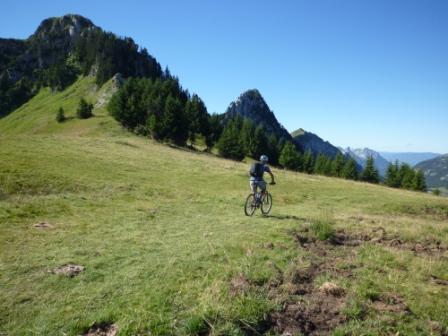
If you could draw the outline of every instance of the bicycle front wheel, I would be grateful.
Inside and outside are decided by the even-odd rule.
[[[261,212],[266,215],[269,213],[272,207],[272,196],[268,193],[266,193],[263,197],[261,204]]]
[[[247,198],[245,203],[244,210],[246,215],[248,216],[252,216],[254,213],[256,209],[256,201],[254,195],[255,194],[249,194]]]

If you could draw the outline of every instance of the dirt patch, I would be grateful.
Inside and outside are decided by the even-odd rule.
[[[84,271],[85,267],[80,265],[70,264],[66,264],[53,269],[51,272],[55,274],[62,275],[69,277],[73,277]]]
[[[40,229],[48,229],[53,228],[53,225],[50,224],[46,222],[40,222],[33,225],[33,227]]]
[[[240,273],[238,276],[233,278],[230,282],[230,293],[235,296],[236,295],[243,293],[249,290],[250,286],[249,282],[247,278],[244,274]]]
[[[431,275],[430,278],[431,281],[439,285],[448,286],[448,280],[445,280],[438,277],[434,275]]]
[[[320,292],[326,295],[330,295],[334,296],[339,297],[343,296],[345,294],[345,290],[341,287],[331,282],[326,282],[320,286],[319,289]]]
[[[298,260],[297,265],[285,272],[274,282],[270,283],[269,297],[283,300],[283,309],[271,314],[268,320],[271,326],[269,330],[275,334],[290,335],[302,334],[305,335],[324,335],[328,334],[338,326],[346,321],[346,317],[340,312],[345,302],[345,290],[334,283],[329,282],[325,283],[321,286],[317,286],[314,282],[319,275],[329,272],[333,274],[333,267],[337,263],[336,258],[328,257],[321,262],[305,260]],[[313,249],[319,249],[320,244],[319,241],[307,241],[303,244],[311,244]]]
[[[96,324],[96,323],[86,331],[83,335],[84,336],[115,336],[118,332],[118,328],[115,324],[111,323],[106,323]]]
[[[405,313],[410,313],[410,311],[408,307],[400,296],[396,294],[391,294],[389,295],[384,295],[379,298],[379,300],[373,302],[372,307],[379,312]]]
[[[397,249],[412,251],[416,254],[435,255],[441,255],[448,251],[448,245],[438,240],[424,240],[415,242],[402,240],[397,234],[388,234],[384,228],[380,227],[375,227],[370,232],[348,233],[342,230],[336,231],[325,241],[320,241],[308,234],[306,229],[294,232],[293,233],[294,238],[299,245],[305,249],[312,249],[317,250],[315,248],[323,245],[328,247],[329,245],[338,246],[349,246],[354,247],[359,246],[367,242],[374,243]],[[320,251],[312,251],[316,253]]]

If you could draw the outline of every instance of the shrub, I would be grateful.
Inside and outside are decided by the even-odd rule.
[[[87,119],[93,116],[92,109],[93,111],[93,104],[89,103],[83,98],[81,98],[81,99],[78,106],[77,113],[77,117],[80,119]]]
[[[61,123],[65,121],[66,119],[64,112],[64,109],[61,107],[60,107],[56,115],[56,121],[59,123]]]

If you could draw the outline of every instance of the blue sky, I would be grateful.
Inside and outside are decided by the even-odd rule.
[[[315,0],[265,1],[259,0],[129,1],[70,1],[66,0],[46,1],[0,0],[0,37],[27,38],[44,18],[71,13],[81,14],[89,18],[98,26],[122,36],[129,36],[155,56],[163,66],[168,65],[172,73],[179,76],[182,85],[203,98],[210,112],[224,112],[230,102],[247,89],[258,88],[281,123],[290,131],[300,127],[313,132],[338,146],[365,147],[387,151],[423,151],[448,152],[448,0]]]

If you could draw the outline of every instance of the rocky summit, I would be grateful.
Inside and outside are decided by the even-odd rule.
[[[291,140],[291,137],[287,130],[280,124],[260,93],[256,88],[245,92],[238,97],[236,101],[231,102],[224,115],[224,120],[229,120],[237,116],[241,116],[250,120],[256,125],[262,125],[265,129],[267,133],[274,133],[277,137],[279,139]]]

